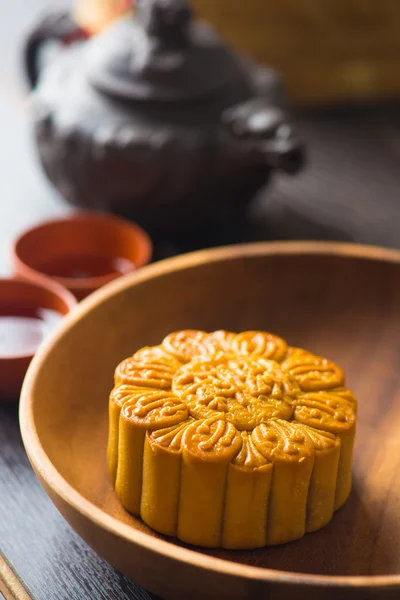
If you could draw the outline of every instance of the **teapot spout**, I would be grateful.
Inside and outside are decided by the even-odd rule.
[[[270,105],[264,98],[258,98],[228,109],[223,115],[223,124],[229,140],[240,160],[252,164],[263,164],[271,170],[280,170],[290,174],[296,174],[305,165],[305,153],[303,145],[295,135],[286,113],[280,108]]]
[[[305,164],[305,153],[303,145],[297,139],[292,139],[283,142],[279,141],[268,142],[260,145],[259,150],[260,155],[263,157],[263,162],[272,169],[280,170],[289,174],[295,174],[301,170]]]

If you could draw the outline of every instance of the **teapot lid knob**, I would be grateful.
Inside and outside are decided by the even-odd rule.
[[[193,13],[191,8],[185,0],[137,0],[136,9],[137,19],[149,37],[156,38],[159,42],[171,47],[180,47],[185,46],[188,42],[189,30],[193,17]]]
[[[136,0],[136,10],[133,15],[128,15],[88,42],[84,62],[88,80],[97,90],[120,99],[138,102],[150,100],[159,104],[196,100],[211,97],[229,95],[233,86],[247,86],[247,77],[235,52],[225,45],[214,30],[205,23],[195,20],[192,9],[186,0]]]

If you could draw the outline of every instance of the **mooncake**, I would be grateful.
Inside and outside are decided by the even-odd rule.
[[[344,373],[336,364],[302,349],[290,347],[281,337],[262,331],[248,331],[237,334],[226,331],[204,332],[193,329],[171,333],[157,346],[143,348],[122,362],[115,370],[115,386],[110,395],[109,414],[108,468],[116,492],[123,506],[156,531],[193,545],[234,549],[254,548],[285,543],[324,527],[349,496],[351,488],[352,456],[355,433],[357,404],[355,397],[345,386]]]

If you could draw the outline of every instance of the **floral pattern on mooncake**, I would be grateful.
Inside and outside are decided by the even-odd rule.
[[[351,488],[352,454],[355,434],[357,403],[352,393],[346,388],[344,372],[333,362],[298,348],[289,347],[285,340],[268,332],[248,331],[237,334],[226,331],[207,332],[195,330],[183,330],[168,335],[159,346],[143,348],[122,362],[115,370],[115,385],[109,400],[108,468],[117,494],[123,506],[158,532],[179,538],[183,542],[205,547],[252,548],[285,543],[325,526],[347,499]]]

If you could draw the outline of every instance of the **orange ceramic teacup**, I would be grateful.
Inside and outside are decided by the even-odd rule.
[[[152,243],[146,232],[137,225],[121,218],[96,212],[84,211],[73,214],[64,218],[43,223],[25,232],[15,241],[12,252],[14,270],[17,275],[25,280],[40,281],[45,277],[50,278],[68,289],[80,300],[107,283],[146,264],[151,260],[152,250]]]
[[[16,279],[0,279],[0,399],[15,398],[18,394],[27,369],[33,356],[45,337],[57,326],[62,317],[70,311],[77,303],[73,295],[63,287],[50,281],[44,281],[40,284]]]

